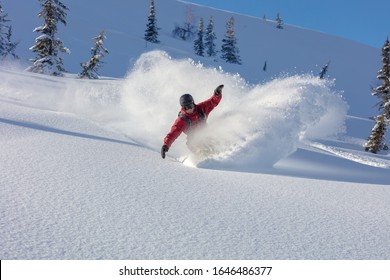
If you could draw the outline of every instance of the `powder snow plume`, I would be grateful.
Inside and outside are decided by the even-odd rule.
[[[348,106],[339,94],[332,90],[332,82],[308,75],[296,75],[278,78],[264,84],[250,85],[238,75],[226,73],[221,69],[207,68],[189,59],[177,60],[170,58],[167,53],[160,51],[153,51],[142,54],[125,78],[117,80],[83,80],[71,78],[59,78],[33,74],[2,71],[2,96],[13,101],[20,100],[35,107],[72,113],[100,124],[105,127],[125,134],[134,141],[158,152],[180,109],[179,98],[183,93],[190,93],[198,103],[210,97],[217,86],[224,83],[223,99],[217,108],[209,115],[207,128],[198,133],[198,141],[207,140],[212,150],[199,165],[200,167],[246,171],[253,171],[269,167],[295,151],[300,141],[309,138],[320,138],[335,135],[343,131]],[[189,154],[186,144],[186,137],[183,133],[171,147],[168,156],[179,158]],[[43,80],[52,84],[50,90],[40,85]]]
[[[217,108],[209,115],[207,127],[197,133],[197,142],[208,142],[211,152],[206,155],[207,160],[199,165],[203,167],[249,171],[271,166],[296,150],[299,142],[306,138],[317,138],[330,136],[343,132],[347,106],[340,95],[332,91],[332,82],[307,75],[298,75],[276,79],[265,84],[249,85],[238,75],[226,74],[220,69],[206,68],[189,60],[173,60],[165,52],[155,51],[142,55],[126,78],[123,87],[122,105],[129,121],[129,126],[124,130],[157,150],[161,147],[163,139],[168,132],[179,111],[179,97],[185,93],[190,93],[197,103],[209,98],[215,88],[220,84],[224,84],[223,99]],[[190,154],[185,146],[186,137],[183,133],[172,146],[169,154],[176,158]]]

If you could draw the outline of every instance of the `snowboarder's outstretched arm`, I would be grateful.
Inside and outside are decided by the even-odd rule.
[[[185,127],[186,123],[185,122],[182,118],[178,117],[172,127],[170,131],[164,139],[164,143],[161,149],[161,155],[163,159],[165,159],[165,155],[168,151],[171,145],[180,135],[183,131]]]
[[[197,104],[202,110],[205,114],[207,118],[209,114],[218,104],[219,104],[222,98],[222,90],[224,86],[225,85],[219,85],[214,91],[212,96],[209,99],[198,104]]]
[[[171,128],[170,132],[168,133],[164,139],[164,146],[166,146],[166,152],[167,152],[172,144],[180,135],[185,129],[187,125],[186,121],[180,117],[178,117],[175,121]]]

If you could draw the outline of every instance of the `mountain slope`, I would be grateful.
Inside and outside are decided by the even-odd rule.
[[[207,66],[222,67],[226,72],[239,73],[248,83],[257,84],[282,75],[302,74],[311,73],[317,75],[325,64],[330,61],[329,78],[336,79],[335,90],[342,92],[350,107],[350,114],[368,118],[376,114],[374,106],[375,100],[370,94],[370,87],[376,84],[376,74],[380,67],[380,50],[355,42],[286,24],[283,30],[277,29],[274,22],[213,9],[181,1],[171,0],[155,1],[157,22],[160,34],[160,44],[145,44],[143,38],[149,11],[149,1],[139,0],[127,1],[116,1],[110,5],[110,13],[107,13],[107,3],[101,0],[95,1],[92,7],[88,2],[69,0],[65,2],[69,9],[66,27],[60,26],[58,35],[71,51],[70,55],[64,56],[65,68],[73,74],[81,71],[80,63],[85,62],[89,59],[94,37],[104,28],[107,32],[107,39],[105,45],[111,53],[104,58],[105,63],[100,72],[102,76],[123,77],[142,53],[152,50],[159,49],[166,51],[174,58],[191,58]],[[193,26],[197,28],[200,16],[207,23],[211,15],[214,17],[217,49],[221,48],[221,42],[226,32],[225,25],[232,15],[235,19],[235,30],[243,66],[223,63],[218,55],[216,63],[213,59],[194,56],[193,42],[187,42],[171,37],[175,24],[183,25],[189,13],[193,17]],[[29,50],[38,34],[31,31],[42,23],[37,16],[40,8],[37,2],[16,0],[4,3],[4,7],[12,21],[14,37],[22,39],[17,50],[24,61],[35,56]],[[265,61],[267,61],[267,72],[262,70]],[[19,10],[23,6],[23,11]]]
[[[1,167],[1,247],[0,254],[2,259],[382,259],[387,258],[390,246],[388,235],[390,226],[388,197],[390,189],[386,186],[303,179],[283,176],[231,172],[189,168],[171,160],[158,160],[159,155],[120,135],[104,130],[96,125],[72,115],[31,108],[22,105],[1,102],[0,129],[7,132],[2,137]]]
[[[290,26],[278,31],[271,22],[234,14],[243,64],[239,66],[193,56],[192,43],[171,38],[171,30],[175,23],[183,22],[188,3],[172,0],[156,1],[161,45],[144,45],[143,36],[149,1],[118,1],[111,5],[112,14],[106,14],[106,1],[95,1],[93,7],[84,2],[68,0],[70,9],[68,26],[60,30],[60,36],[73,53],[65,59],[67,69],[73,73],[59,78],[23,72],[20,65],[0,64],[0,243],[0,259],[390,259],[390,203],[390,161],[388,151],[376,155],[364,152],[362,146],[371,129],[374,99],[369,95],[369,86],[380,64],[379,51],[350,41]],[[210,115],[208,122],[212,137],[225,149],[198,168],[192,168],[180,163],[188,154],[184,135],[178,138],[163,161],[159,152],[163,140],[178,112],[178,97],[189,91],[197,102],[208,98],[218,84],[225,84],[222,102]],[[79,63],[84,61],[91,45],[88,40],[97,34],[102,24],[108,31],[107,47],[110,51],[101,74],[113,77],[90,81],[75,79]],[[13,34],[22,34],[21,55],[26,60],[30,55],[27,48],[35,38],[30,30],[41,23],[30,13],[39,8],[35,2],[15,0],[4,4],[15,26]],[[194,16],[215,17],[219,41],[223,36],[225,23],[232,14],[191,4]],[[329,73],[330,79],[321,80],[316,77],[322,65],[331,60]],[[262,73],[263,60],[268,61],[269,69]]]
[[[390,246],[388,235],[390,227],[388,199],[390,195],[389,160],[388,155],[372,156],[361,152],[356,142],[363,139],[351,136],[340,140],[319,139],[315,142],[298,142],[298,150],[272,167],[264,164],[270,158],[259,158],[259,166],[255,173],[227,172],[218,165],[203,169],[186,167],[171,155],[183,153],[173,148],[166,160],[160,159],[158,142],[162,140],[153,138],[163,129],[148,127],[136,104],[146,104],[153,95],[134,94],[130,104],[125,101],[130,86],[143,89],[144,77],[135,73],[124,80],[81,81],[70,78],[57,78],[1,70],[2,92],[0,100],[1,160],[4,164],[0,165],[1,198],[0,255],[2,259],[387,259]],[[383,166],[371,167],[366,162],[356,163],[336,151],[346,151],[358,161],[364,157],[381,161]],[[283,134],[283,130],[271,126],[268,132],[290,140],[297,135]],[[182,71],[181,62],[174,62],[168,67],[174,73]],[[198,66],[193,65],[193,78],[200,74]],[[153,106],[152,111],[164,108],[168,105]],[[272,87],[276,88],[285,81],[275,82]],[[238,166],[244,170],[252,166],[243,164]],[[260,147],[251,146],[255,154]],[[71,106],[77,100],[78,107]]]

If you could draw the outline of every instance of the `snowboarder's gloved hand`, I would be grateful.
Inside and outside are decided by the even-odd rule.
[[[169,149],[167,145],[163,145],[161,149],[161,155],[164,160],[165,158],[166,151],[167,153]]]
[[[222,92],[222,90],[224,86],[225,85],[219,85],[214,91],[215,95],[219,96]]]

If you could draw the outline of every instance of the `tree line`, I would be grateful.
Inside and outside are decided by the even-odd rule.
[[[191,13],[188,13],[186,22],[181,26],[176,24],[171,34],[175,37],[186,41],[190,40],[194,40],[194,46],[193,46],[195,54],[199,56],[204,56],[215,57],[217,53],[215,42],[217,37],[214,31],[214,20],[212,15],[205,30],[204,27],[204,21],[202,17],[200,18],[197,32],[196,32],[192,22],[193,17]],[[237,40],[234,31],[234,17],[231,17],[229,21],[226,24],[226,33],[224,39],[222,40],[221,57],[224,61],[230,63],[241,64],[241,60],[239,54],[239,49],[237,46]],[[148,18],[148,22],[144,37],[145,41],[153,43],[159,43],[158,36],[158,32],[159,28],[157,27],[154,0],[151,0],[150,5],[150,10]]]
[[[52,75],[57,76],[62,76],[65,71],[61,54],[70,54],[69,48],[65,47],[62,41],[57,37],[58,25],[62,24],[66,26],[67,22],[66,19],[69,8],[59,0],[37,0],[42,8],[38,15],[43,21],[42,25],[32,31],[40,34],[35,40],[35,44],[30,49],[37,57],[30,59],[32,65],[26,69],[32,72]],[[239,50],[234,28],[234,17],[232,16],[226,24],[226,33],[222,41],[221,51],[216,50],[215,42],[217,37],[214,31],[214,21],[212,16],[205,30],[203,18],[200,18],[198,30],[194,42],[194,51],[196,55],[202,56],[215,57],[219,53],[222,60],[228,63],[241,64],[241,59],[239,54]],[[110,52],[103,45],[106,38],[104,29],[94,39],[94,45],[91,49],[91,57],[86,63],[79,63],[82,69],[78,76],[81,78],[98,78],[98,74],[97,70],[101,67],[103,57]],[[7,15],[4,11],[0,1],[0,55],[2,60],[10,58],[18,59],[15,50],[19,42],[12,42],[12,27],[8,23]],[[155,9],[154,0],[150,0],[150,8],[144,37],[144,41],[159,44],[158,31]],[[195,36],[195,28],[192,24],[191,19],[192,15],[189,15],[188,19],[183,26],[176,25],[173,31],[173,36],[186,40],[192,40]],[[283,21],[278,13],[276,20],[277,28],[283,29]],[[263,70],[266,71],[266,61]]]
[[[213,16],[210,17],[209,22],[206,28],[204,28],[204,21],[203,17],[200,17],[197,32],[195,27],[192,22],[193,16],[191,12],[187,12],[187,18],[183,25],[178,25],[176,24],[172,32],[172,35],[185,41],[194,40],[194,51],[196,55],[201,56],[215,57],[219,52],[221,53],[220,57],[227,63],[242,64],[239,52],[237,39],[235,35],[234,22],[234,16],[230,17],[226,24],[226,32],[222,41],[221,50],[217,52],[215,42],[217,37],[214,31],[214,21]],[[151,0],[147,27],[144,38],[147,42],[156,43],[161,43],[158,39],[158,29],[156,22],[156,18],[154,0]],[[279,13],[278,13],[275,20],[277,29],[283,29],[283,21]],[[266,71],[266,65],[262,70]]]

